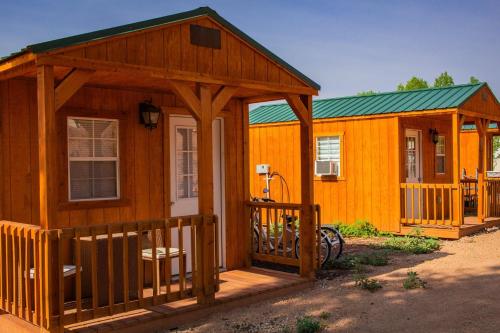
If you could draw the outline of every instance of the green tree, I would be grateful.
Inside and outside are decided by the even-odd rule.
[[[497,161],[500,157],[500,136],[493,136],[493,165],[495,170],[497,166]]]
[[[406,84],[402,84],[402,83],[397,86],[397,90],[400,91],[412,90],[429,88],[428,82],[423,79],[415,76],[414,75],[411,79],[406,82]]]
[[[445,87],[454,85],[454,81],[452,77],[446,71],[442,73],[435,79],[434,86],[435,87]]]
[[[476,84],[480,82],[479,79],[475,78],[477,77],[471,76],[470,77],[470,83],[472,84]]]
[[[366,91],[362,91],[357,93],[357,96],[365,96],[374,95],[378,93],[379,92],[376,92],[372,90],[368,90]]]

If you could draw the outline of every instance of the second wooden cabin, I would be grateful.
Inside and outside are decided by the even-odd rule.
[[[491,146],[492,132],[488,128],[495,127],[500,118],[500,104],[486,83],[480,83],[439,88],[317,100],[313,102],[315,167],[314,186],[315,201],[322,207],[322,223],[353,223],[358,220],[368,221],[383,231],[405,234],[411,232],[415,225],[422,226],[426,234],[448,238],[456,238],[497,222],[495,192],[497,180],[485,177],[484,171],[492,169]],[[297,144],[300,127],[293,113],[286,104],[260,106],[250,113],[250,163],[252,168],[257,164],[268,164],[285,178],[290,188],[290,198],[284,193],[278,180],[271,181],[271,197],[277,200],[297,201],[300,190],[300,152]],[[265,183],[262,176],[252,172],[251,190],[253,196],[261,196]]]

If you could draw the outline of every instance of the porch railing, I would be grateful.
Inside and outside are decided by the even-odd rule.
[[[209,302],[218,288],[219,278],[217,218],[213,216],[203,216],[197,215],[153,221],[45,230],[29,225],[4,221],[0,221],[0,309],[50,331],[75,323],[145,307],[190,298],[196,296],[199,302]]]
[[[460,225],[463,217],[458,200],[462,200],[462,187],[454,184],[413,183],[400,183],[401,212],[401,223],[405,225],[412,225],[427,224],[456,226]]]
[[[484,180],[485,205],[485,217],[500,217],[500,179],[490,179],[492,178]]]
[[[461,183],[463,191],[463,201],[464,203],[463,208],[465,214],[472,214],[477,213],[478,204],[478,200],[479,196],[478,197],[479,190],[478,183],[477,179],[471,178],[463,179],[462,178]]]
[[[300,223],[304,207],[302,204],[266,202],[257,202],[251,201],[246,203],[248,210],[250,224],[251,228],[251,256],[253,260],[300,267],[300,263],[299,259],[300,253]],[[316,267],[319,267],[320,235],[320,228],[321,224],[320,215],[320,209],[319,205],[314,205],[314,210],[313,222],[315,225],[315,259]]]

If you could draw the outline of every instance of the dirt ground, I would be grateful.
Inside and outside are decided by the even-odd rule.
[[[367,275],[380,280],[384,288],[372,293],[354,286],[352,274],[342,274],[333,277],[320,279],[313,288],[309,288],[284,298],[273,299],[234,309],[225,313],[215,314],[199,322],[180,328],[179,332],[295,332],[295,323],[297,318],[306,315],[318,317],[323,312],[328,312],[329,318],[321,320],[325,332],[500,332],[500,230],[464,238],[457,241],[444,241],[440,250],[434,253],[425,255],[409,255],[403,254],[391,255],[390,265],[373,268]],[[417,272],[428,284],[426,289],[404,290],[402,283],[409,269]],[[348,239],[347,253],[361,251],[372,241]]]

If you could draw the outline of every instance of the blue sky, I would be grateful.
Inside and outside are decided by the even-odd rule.
[[[321,97],[352,95],[360,91],[371,89],[378,91],[394,90],[397,84],[417,74],[430,82],[440,73],[446,70],[455,78],[455,83],[467,83],[471,74],[488,83],[500,99],[500,2],[496,0],[454,1],[407,1],[355,0],[335,1],[253,0],[241,1],[231,0],[211,1],[167,0],[160,1],[146,0],[116,0],[44,1],[2,0],[0,43],[0,55],[6,55],[29,44],[165,15],[208,5],[228,20],[314,80],[322,85]]]

